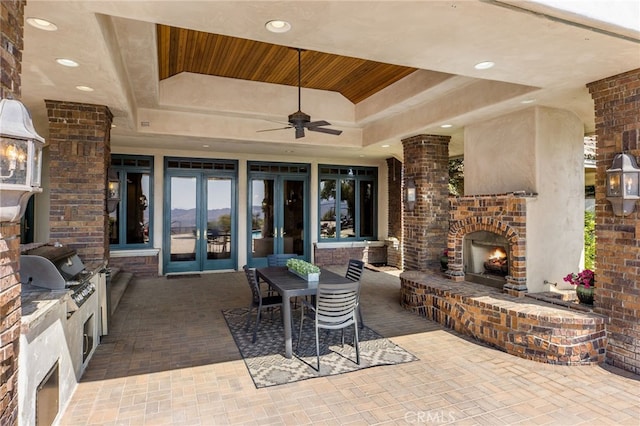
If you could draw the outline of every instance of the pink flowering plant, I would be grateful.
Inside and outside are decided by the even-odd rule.
[[[586,269],[581,272],[576,274],[577,273],[571,273],[567,275],[567,276],[563,278],[564,281],[576,286],[582,284],[586,288],[594,287],[594,273],[591,269]]]

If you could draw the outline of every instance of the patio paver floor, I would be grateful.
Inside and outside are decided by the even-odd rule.
[[[309,380],[268,388],[256,389],[223,318],[221,309],[246,306],[250,296],[243,272],[204,274],[200,278],[156,279],[134,279],[125,293],[113,318],[109,335],[103,338],[60,421],[61,425],[224,425],[380,424],[541,425],[640,425],[640,377],[609,366],[555,366],[518,358],[469,340],[433,322],[404,311],[399,304],[399,271],[379,272],[364,270],[361,300],[365,324],[420,358],[417,362],[365,369],[352,373]],[[334,271],[344,274],[344,268],[335,267]]]

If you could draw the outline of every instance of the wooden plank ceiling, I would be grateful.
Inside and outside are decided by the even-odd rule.
[[[298,63],[297,52],[294,47],[281,46],[255,41],[161,25],[157,25],[158,54],[160,80],[167,78],[182,72],[189,72],[277,84],[298,86]],[[417,70],[412,68],[307,50],[303,50],[301,58],[301,87],[339,92],[353,103],[356,104]]]

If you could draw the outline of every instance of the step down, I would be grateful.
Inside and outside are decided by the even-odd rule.
[[[116,310],[119,303],[126,289],[130,282],[133,277],[133,274],[129,272],[122,272],[118,271],[112,276],[110,285],[111,307],[111,314],[113,315]]]

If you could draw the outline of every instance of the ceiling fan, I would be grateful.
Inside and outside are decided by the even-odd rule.
[[[325,126],[332,125],[328,122],[323,120],[319,121],[311,121],[309,115],[301,111],[301,49],[297,48],[298,56],[298,110],[288,116],[289,125],[285,127],[273,129],[259,130],[259,132],[279,130],[292,128],[295,129],[295,135],[296,139],[304,137],[305,135],[304,129],[306,128],[307,130],[335,135],[340,135],[343,131],[322,127]]]

